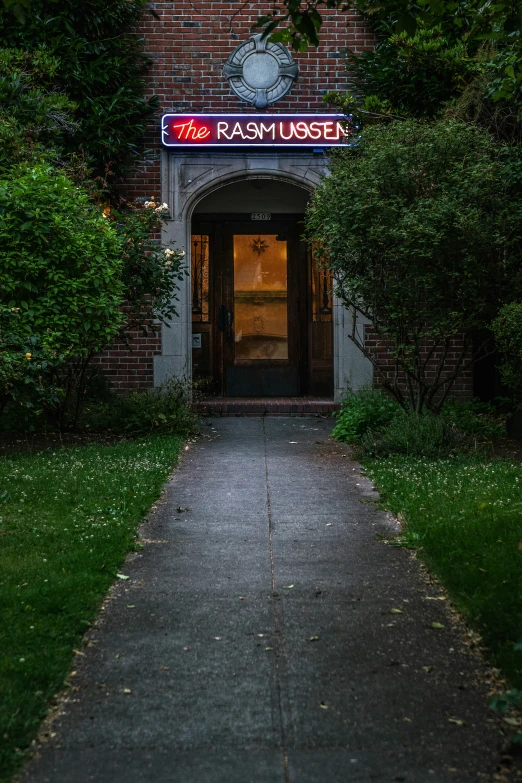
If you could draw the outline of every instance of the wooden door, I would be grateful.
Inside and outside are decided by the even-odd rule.
[[[212,394],[246,397],[299,396],[309,394],[331,395],[333,387],[331,280],[315,265],[300,236],[303,228],[303,215],[278,215],[269,220],[255,221],[248,215],[216,215],[194,217],[192,229],[192,289],[193,369],[195,378],[204,379],[206,389]]]
[[[227,396],[267,397],[300,395],[303,391],[306,326],[306,263],[302,263],[303,248],[300,243],[295,222],[267,221],[258,224],[254,222],[232,221],[223,225],[223,254],[222,301],[219,306],[220,325],[223,332],[223,365],[224,389]]]

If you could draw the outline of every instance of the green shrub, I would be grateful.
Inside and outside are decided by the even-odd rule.
[[[317,247],[316,253],[331,269],[341,301],[353,313],[367,318],[382,349],[370,351],[357,329],[350,329],[351,340],[380,368],[383,385],[405,407],[420,412],[426,408],[438,414],[458,377],[489,350],[492,336],[473,349],[471,334],[487,329],[502,303],[512,302],[522,288],[522,195],[508,175],[503,148],[473,124],[447,120],[430,123],[407,121],[365,128],[355,146],[335,150],[330,161],[330,174],[313,194],[307,214],[306,235]],[[396,384],[397,376],[405,382]]]
[[[400,454],[418,457],[438,458],[448,455],[459,447],[465,439],[462,433],[455,427],[445,422],[443,418],[428,414],[423,415],[410,412],[405,412],[393,418],[380,433],[369,429],[361,439],[360,450],[365,456],[382,457]]]
[[[98,186],[117,195],[121,180],[143,153],[142,137],[147,124],[159,105],[157,96],[145,97],[147,71],[150,61],[143,51],[143,38],[135,31],[146,9],[143,0],[90,0],[86,3],[75,0],[33,0],[24,3],[29,10],[23,25],[0,4],[0,48],[28,54],[18,69],[16,59],[8,64],[14,84],[4,86],[14,97],[8,106],[10,118],[14,120],[15,133],[26,124],[31,143],[37,142],[55,148],[61,166],[78,170],[79,179],[93,178]],[[40,104],[25,120],[24,105],[39,98]],[[44,115],[45,103],[55,110]],[[22,140],[28,153],[31,145]],[[0,131],[2,124],[2,113],[0,109]],[[57,103],[60,114],[53,108]]]
[[[334,437],[341,441],[352,444],[361,442],[362,437],[370,430],[376,431],[381,429],[388,424],[401,411],[398,403],[380,390],[371,387],[366,387],[356,393],[350,392],[342,403],[341,408],[337,415],[337,423],[332,433]]]
[[[505,435],[505,428],[499,420],[499,416],[494,406],[489,403],[485,403],[475,399],[468,401],[449,400],[440,413],[441,419],[447,424],[457,429],[464,435],[481,442],[489,441]]]
[[[137,390],[124,395],[111,394],[107,401],[100,403],[86,403],[80,424],[81,428],[96,431],[106,430],[116,432],[123,432],[143,435],[154,433],[187,435],[196,431],[196,416],[189,407],[190,397],[190,385],[183,381],[171,380],[159,387],[152,389]]]
[[[511,389],[518,401],[522,401],[522,303],[517,302],[504,306],[492,324],[493,332],[495,336],[497,348],[503,353],[504,357],[500,370],[502,382]]]
[[[43,405],[56,426],[63,427],[67,408],[75,422],[81,398],[81,384],[89,359],[115,337],[125,316],[121,310],[125,289],[122,279],[122,237],[89,198],[65,176],[44,165],[32,167],[25,164],[0,181],[0,404],[3,408],[10,402],[25,405]]]
[[[430,457],[439,457],[458,451],[469,452],[481,445],[503,435],[505,431],[493,406],[476,400],[465,401],[449,400],[438,415],[427,412],[420,415],[400,407],[397,402],[380,389],[367,387],[355,393],[350,392],[337,415],[337,423],[332,433],[338,440],[360,446],[361,454],[372,456],[384,456],[395,454]]]
[[[82,356],[99,350],[114,338],[124,317],[120,310],[124,289],[121,279],[122,265],[122,242],[116,230],[92,203],[87,195],[78,188],[64,175],[44,166],[20,168],[12,177],[0,180],[0,281],[1,303],[20,315],[19,329],[24,334],[40,336],[43,348],[67,358]]]

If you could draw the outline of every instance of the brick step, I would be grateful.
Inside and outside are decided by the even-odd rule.
[[[203,416],[296,416],[301,417],[310,416],[332,416],[335,411],[339,410],[339,404],[334,402],[333,398],[307,398],[303,397],[281,398],[234,398],[215,397],[201,399],[192,404],[192,408],[195,412]]]

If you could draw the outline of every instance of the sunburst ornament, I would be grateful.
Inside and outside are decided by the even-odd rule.
[[[265,240],[259,236],[252,241],[251,248],[259,256],[268,249],[269,245]]]

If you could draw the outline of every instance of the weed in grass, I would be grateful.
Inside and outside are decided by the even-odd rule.
[[[517,644],[521,639],[522,617],[522,552],[518,544],[522,539],[522,464],[506,461],[464,456],[433,460],[394,455],[385,459],[367,459],[364,463],[368,473],[379,487],[382,502],[394,513],[401,513],[406,522],[403,540],[405,545],[413,545],[421,551],[422,556],[448,589],[453,599],[482,637],[491,650],[495,662],[516,688],[522,686],[522,647]]]
[[[2,596],[0,618],[0,779],[5,780],[14,772],[46,712],[49,701],[62,685],[70,667],[74,647],[95,616],[101,601],[122,564],[127,552],[134,547],[136,528],[158,495],[179,455],[181,439],[175,436],[157,436],[108,446],[92,445],[82,447],[12,455],[0,459],[0,589]]]

